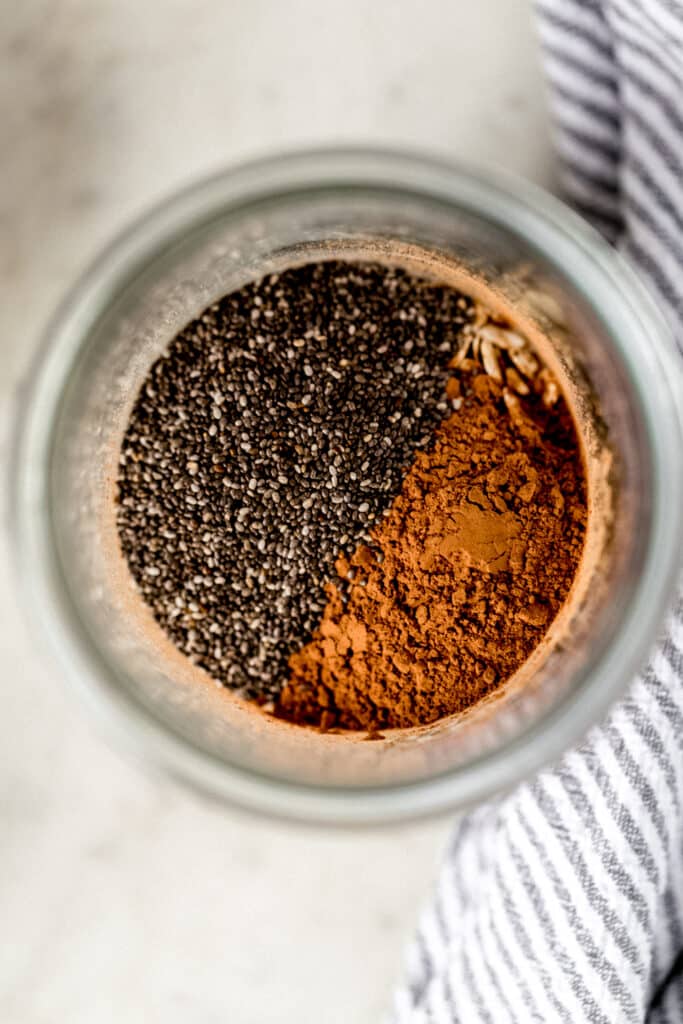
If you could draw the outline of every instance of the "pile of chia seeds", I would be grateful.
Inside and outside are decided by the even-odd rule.
[[[352,553],[396,497],[416,449],[428,447],[434,428],[451,409],[444,390],[463,325],[473,318],[472,302],[457,291],[378,264],[330,260],[292,268],[227,295],[187,326],[152,366],[134,405],[122,444],[118,482],[117,522],[123,554],[146,602],[178,648],[220,682],[262,702],[275,698],[286,681],[288,656],[311,638],[326,603],[324,589],[340,553]]]

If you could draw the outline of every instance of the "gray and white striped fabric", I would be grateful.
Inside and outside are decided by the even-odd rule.
[[[649,665],[602,727],[593,729],[581,747],[506,799],[479,809],[458,822],[433,900],[422,919],[409,956],[407,981],[396,997],[395,1024],[517,1024],[529,1022],[683,1024],[683,597],[679,599]],[[676,0],[541,0],[539,18],[566,190],[570,199],[635,263],[666,311],[683,347],[683,6]]]

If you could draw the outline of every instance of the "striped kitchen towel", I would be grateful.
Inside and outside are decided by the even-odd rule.
[[[683,1024],[683,597],[679,599],[651,662],[603,726],[594,728],[582,746],[506,798],[470,813],[458,823],[431,903],[423,917],[410,952],[406,983],[396,996],[395,1024],[519,1024],[529,1022]],[[567,196],[632,260],[658,297],[683,347],[683,5],[677,0],[541,0],[539,18]]]

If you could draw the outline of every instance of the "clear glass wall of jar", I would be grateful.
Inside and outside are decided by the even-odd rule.
[[[500,791],[556,756],[601,716],[643,663],[672,594],[680,560],[682,483],[681,478],[680,365],[662,318],[630,270],[589,228],[556,200],[526,185],[404,154],[350,149],[291,154],[240,167],[200,183],[157,208],[118,239],[75,288],[52,323],[21,399],[10,488],[19,584],[37,636],[52,655],[56,679],[71,680],[110,731],[127,746],[199,788],[246,807],[281,816],[339,824],[381,822],[467,807]],[[362,254],[370,246],[464,265],[557,338],[557,353],[575,402],[583,408],[589,448],[589,488],[594,509],[610,500],[609,527],[592,533],[594,557],[583,573],[581,598],[535,665],[532,679],[463,716],[420,729],[388,732],[383,742],[369,743],[357,736],[319,733],[270,718],[214,685],[196,685],[172,644],[141,625],[136,599],[117,556],[111,508],[117,451],[130,405],[149,365],[179,329],[225,293],[273,269],[328,252]]]

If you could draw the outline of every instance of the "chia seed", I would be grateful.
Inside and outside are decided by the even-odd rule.
[[[144,600],[179,649],[221,683],[261,702],[276,698],[286,680],[288,656],[310,639],[326,604],[324,584],[335,575],[334,560],[367,541],[371,523],[387,511],[417,450],[426,448],[444,413],[449,361],[459,348],[459,332],[473,317],[472,301],[453,289],[418,278],[399,268],[331,260],[299,266],[247,285],[219,300],[176,336],[163,356],[153,364],[135,402],[121,447],[117,499],[117,523],[122,550]]]

